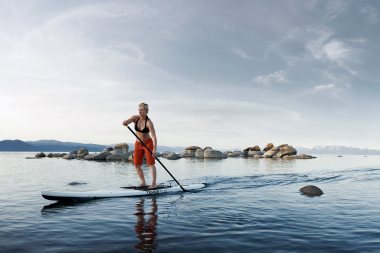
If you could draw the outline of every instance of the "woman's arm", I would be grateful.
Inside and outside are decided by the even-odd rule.
[[[136,121],[139,117],[138,115],[134,115],[132,116],[128,119],[123,121],[122,125],[127,126],[131,123]]]

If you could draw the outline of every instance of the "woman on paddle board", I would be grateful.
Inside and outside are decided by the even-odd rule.
[[[122,124],[127,127],[132,121],[135,125],[136,134],[154,154],[156,154],[157,140],[155,131],[153,123],[151,119],[147,116],[149,109],[148,104],[144,103],[140,103],[138,106],[138,110],[139,114],[131,116],[129,119],[125,120]],[[145,153],[146,162],[151,172],[152,182],[148,189],[152,189],[157,188],[156,179],[156,175],[155,158],[139,140],[136,140],[134,148],[134,163],[136,170],[137,174],[141,181],[140,187],[146,185],[144,174],[142,170],[143,157]]]

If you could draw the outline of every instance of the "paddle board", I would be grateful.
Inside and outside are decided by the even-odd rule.
[[[106,190],[84,191],[73,192],[65,191],[41,191],[42,197],[48,200],[61,201],[81,201],[93,199],[104,198],[127,197],[132,197],[141,196],[162,194],[167,193],[179,193],[183,190],[178,186],[171,186],[159,185],[159,187],[155,189],[147,189],[147,187],[121,187],[116,189]],[[204,188],[206,184],[192,184],[190,185],[183,185],[183,189],[190,191],[198,190]]]

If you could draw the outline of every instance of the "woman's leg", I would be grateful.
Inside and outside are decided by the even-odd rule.
[[[141,183],[140,186],[145,186],[146,184],[143,172],[142,167],[141,165],[135,165],[135,167],[137,174],[140,179]]]
[[[156,177],[156,169],[155,165],[151,165],[150,167],[149,165],[150,173],[151,171],[152,182],[150,186],[149,185],[148,189],[152,189],[157,188]]]

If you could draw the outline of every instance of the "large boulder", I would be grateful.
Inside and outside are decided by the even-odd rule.
[[[313,185],[307,185],[309,186],[302,187],[299,191],[305,195],[314,197],[312,196],[321,196],[323,193],[323,191],[319,188]]]
[[[107,162],[112,161],[128,161],[128,157],[127,153],[121,152],[117,152],[113,154],[109,153],[111,154],[107,156],[106,159]]]
[[[177,160],[181,158],[181,156],[173,152],[172,152],[166,156],[166,159],[171,160]]]
[[[78,154],[78,150],[74,150],[69,153],[70,154],[77,155]]]
[[[239,151],[232,151],[234,152],[229,151],[224,153],[226,157],[241,157],[243,154],[243,152]]]
[[[206,150],[202,149],[197,149],[195,153],[195,157],[198,158],[204,158],[204,151]]]
[[[205,150],[204,153],[204,158],[206,158],[221,159],[226,158],[224,153],[220,152],[222,151],[214,150]]]
[[[256,146],[246,148],[246,150],[245,148],[243,152],[244,156],[244,157],[253,156],[256,154],[262,154],[261,151],[260,147],[258,145],[254,145]]]
[[[182,154],[181,156],[184,157],[195,157],[196,149],[185,149],[185,150]]]
[[[303,154],[298,154],[300,155],[295,155],[294,158],[297,159],[308,159],[317,158],[311,155]]]
[[[118,143],[120,144],[116,144],[113,149],[116,150],[120,150],[125,153],[128,153],[129,147],[127,143]]]
[[[45,153],[41,152],[36,154],[35,153],[35,158],[42,158],[46,157]]]
[[[87,160],[104,161],[105,161],[108,155],[110,155],[110,152],[100,152],[102,153],[90,154],[85,156],[84,159]]]
[[[265,152],[270,150],[274,148],[274,145],[272,143],[268,143],[264,149],[263,148],[263,152]]]
[[[61,158],[68,160],[76,159],[76,155],[74,154],[68,154],[66,155],[65,155]]]
[[[274,157],[277,158],[281,158],[287,155],[289,156],[298,154],[297,153],[297,150],[290,145],[286,144],[283,144],[277,147],[277,151],[278,151]]]
[[[161,157],[166,158],[166,156],[174,152],[169,151],[165,151],[161,153]]]
[[[273,148],[267,151],[262,155],[264,159],[265,158],[271,158],[276,155],[278,151],[277,150],[274,146]]]
[[[80,148],[77,152],[77,158],[80,159],[84,159],[85,156],[89,154],[89,151],[88,150],[84,148]]]
[[[260,151],[249,150],[246,156],[247,157],[254,157],[256,155],[260,155],[264,154]]]
[[[102,153],[107,152],[113,151],[113,148],[112,147],[109,147],[105,148],[102,152]]]
[[[194,151],[198,149],[200,149],[200,147],[196,146],[188,146],[190,147],[186,147],[185,150],[194,150]]]

